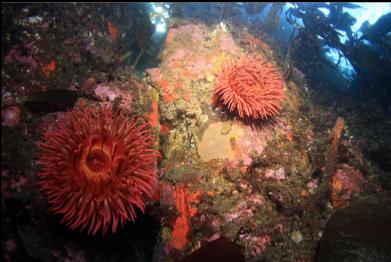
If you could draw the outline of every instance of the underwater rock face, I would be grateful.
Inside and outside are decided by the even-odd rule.
[[[320,242],[320,247],[317,262],[352,261],[375,261],[379,262],[384,261],[390,261],[391,257],[391,229],[390,225],[391,217],[391,196],[389,192],[370,196],[353,203],[348,208],[337,210],[327,224],[324,233]]]
[[[223,122],[218,122],[212,124],[208,127],[203,135],[202,141],[198,144],[198,152],[201,157],[203,161],[208,161],[214,159],[219,159],[217,158],[224,159],[233,160],[235,157],[235,153],[231,146],[230,136],[220,134],[224,124]],[[231,130],[231,132],[239,131],[236,127],[235,130]]]
[[[136,208],[144,210],[145,204],[145,196],[151,196],[156,183],[156,175],[155,166],[159,153],[152,148],[155,144],[155,139],[146,124],[138,124],[135,117],[129,119],[125,116],[123,111],[114,111],[111,105],[105,105],[101,109],[91,108],[70,111],[57,121],[54,126],[44,133],[39,146],[42,171],[38,174],[40,191],[46,195],[52,211],[63,216],[62,222],[73,229],[87,230],[94,235],[100,230],[105,234],[110,227],[112,232],[129,220],[134,221],[136,216]]]
[[[213,159],[225,159],[233,162],[234,165],[238,165],[241,160],[244,165],[250,165],[252,161],[251,156],[253,152],[261,154],[266,144],[267,139],[270,139],[270,135],[267,130],[260,131],[254,130],[237,122],[231,123],[217,122],[210,125],[205,131],[201,140],[198,144],[198,153],[202,160],[206,162]]]

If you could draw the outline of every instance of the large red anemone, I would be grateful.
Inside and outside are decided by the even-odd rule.
[[[88,233],[96,234],[99,229],[104,235],[110,227],[112,232],[116,231],[118,225],[122,225],[128,220],[134,221],[136,214],[136,207],[144,211],[145,205],[144,201],[146,196],[151,196],[156,185],[157,180],[155,167],[159,153],[154,147],[156,143],[151,131],[147,128],[147,124],[139,124],[136,117],[126,117],[123,111],[114,112],[112,106],[106,105],[99,108],[74,109],[68,112],[54,124],[52,128],[44,133],[39,145],[39,162],[43,170],[38,174],[40,191],[46,194],[51,211],[63,216],[62,222],[73,229],[88,230]]]
[[[214,91],[214,102],[223,104],[231,112],[237,113],[241,118],[256,119],[265,119],[279,113],[282,107],[282,102],[285,96],[284,91],[285,86],[284,81],[279,71],[272,63],[264,61],[254,56],[248,55],[244,55],[235,62],[224,67],[218,78],[218,83]]]

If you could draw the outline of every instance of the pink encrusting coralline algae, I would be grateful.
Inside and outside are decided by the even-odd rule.
[[[254,215],[256,211],[258,206],[262,205],[265,201],[263,197],[261,195],[257,194],[253,194],[248,197],[245,201],[241,201],[234,207],[225,215],[225,222],[228,223],[233,222],[237,223],[239,221],[250,218]]]
[[[285,174],[284,167],[281,167],[275,170],[268,170],[263,177],[267,179],[279,181],[285,180],[286,179]]]
[[[346,206],[355,194],[360,194],[363,190],[363,184],[365,179],[362,173],[358,170],[346,164],[339,164],[337,170],[332,178],[332,195],[331,195],[333,206],[337,208]]]
[[[120,107],[123,108],[121,107],[127,108],[132,104],[133,98],[131,94],[125,90],[121,90],[116,84],[112,83],[108,83],[106,84],[100,84],[96,86],[95,90],[95,94],[99,97],[104,101],[108,100],[107,99],[111,102],[113,102],[117,97],[121,97],[121,102]]]
[[[1,125],[3,126],[12,127],[16,125],[20,122],[21,118],[21,110],[19,107],[15,106],[10,106],[12,107],[7,107],[6,109],[2,110],[2,120]]]
[[[22,64],[27,66],[33,70],[37,69],[37,62],[35,57],[38,53],[38,49],[35,45],[34,41],[22,46],[17,45],[13,46],[4,59],[5,63],[9,64],[13,62],[15,60],[21,63]]]

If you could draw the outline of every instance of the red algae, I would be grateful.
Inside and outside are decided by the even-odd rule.
[[[56,62],[57,61],[53,60],[51,62],[42,66],[42,72],[47,76],[48,76],[55,71],[56,67]]]
[[[175,187],[173,194],[173,198],[175,199],[177,209],[179,214],[177,218],[173,227],[171,243],[172,246],[177,249],[181,249],[185,247],[188,242],[188,234],[191,228],[190,222],[192,217],[193,217],[198,213],[197,209],[194,205],[200,202],[199,198],[201,194],[199,190],[194,193],[190,193],[186,186],[180,185]]]
[[[149,123],[151,127],[156,127],[159,122],[159,118],[158,105],[158,101],[156,100],[155,99],[152,103],[152,113],[149,114]]]
[[[176,186],[175,190],[173,195],[176,201],[176,205],[179,215],[177,218],[173,227],[171,243],[173,247],[177,249],[181,249],[188,243],[187,236],[190,230],[190,221],[189,212],[186,199],[186,192],[187,190],[185,186]]]
[[[118,39],[119,35],[119,31],[118,27],[112,22],[110,20],[107,24],[107,30],[109,35],[112,42],[114,42]]]

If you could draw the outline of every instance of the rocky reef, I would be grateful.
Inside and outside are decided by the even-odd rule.
[[[169,29],[163,43],[153,43],[153,29],[145,5],[97,4],[33,4],[9,5],[2,6],[3,33],[2,38],[2,181],[2,245],[4,261],[106,261],[110,258],[116,261],[182,261],[191,261],[191,254],[208,254],[210,246],[219,245],[224,251],[230,245],[248,261],[312,261],[320,255],[328,262],[338,256],[326,250],[340,248],[332,242],[334,229],[341,225],[336,218],[356,205],[361,198],[389,190],[386,173],[363,154],[361,145],[352,134],[351,127],[356,128],[354,118],[323,103],[322,91],[310,89],[305,74],[295,67],[287,68],[284,57],[267,34],[257,32],[243,25],[223,22],[206,24],[201,21],[188,20],[178,15],[170,20]],[[37,190],[37,174],[42,171],[38,162],[37,145],[43,134],[71,110],[98,107],[107,102],[126,116],[135,115],[152,130],[160,154],[156,168],[157,186],[145,203],[145,214],[137,208],[134,222],[127,223],[114,234],[91,236],[83,232],[73,231],[60,223],[61,217],[50,213],[48,202]],[[214,102],[214,95],[223,67],[249,53],[267,62],[279,76],[284,95],[277,98],[282,104],[265,118],[242,118]],[[265,7],[245,6],[252,12],[260,12]],[[256,80],[258,92],[263,82]]]

